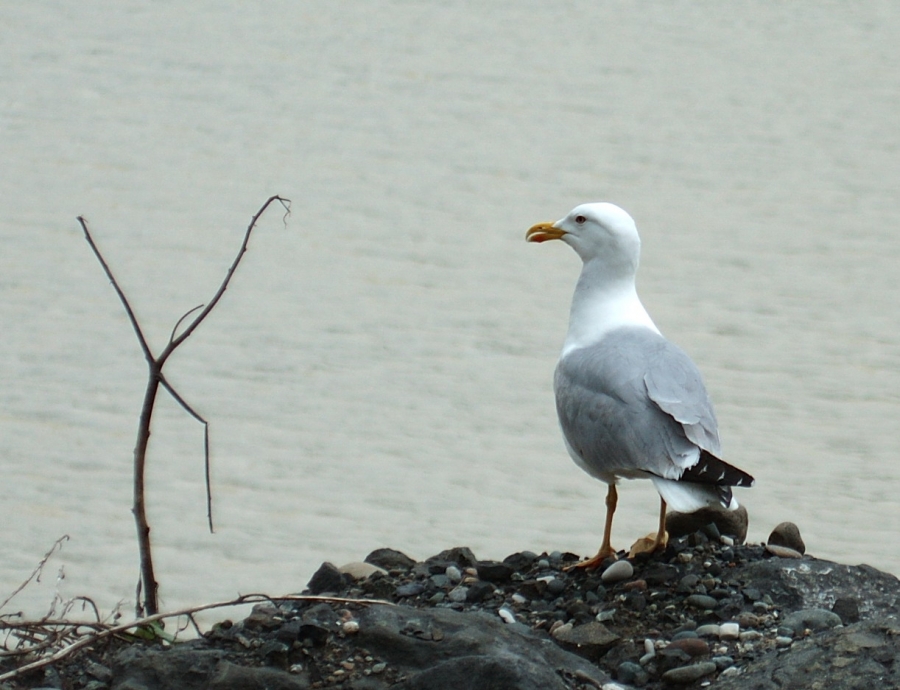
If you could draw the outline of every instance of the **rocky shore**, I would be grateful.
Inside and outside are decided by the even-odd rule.
[[[360,562],[338,568],[326,562],[312,577],[302,598],[259,604],[244,621],[222,621],[200,639],[170,644],[110,639],[2,687],[101,690],[213,689],[218,690],[302,690],[313,688],[432,690],[555,690],[639,688],[708,687],[725,689],[900,688],[900,581],[866,565],[848,566],[804,556],[775,535],[768,545],[733,544],[710,526],[671,541],[665,552],[607,563],[597,571],[566,569],[579,559],[570,553],[514,553],[501,561],[481,560],[466,547],[451,548],[419,563],[392,549],[377,549]]]

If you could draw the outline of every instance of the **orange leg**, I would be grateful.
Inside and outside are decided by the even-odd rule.
[[[639,553],[643,553],[652,552],[665,549],[668,541],[668,535],[665,528],[665,522],[667,505],[664,499],[660,498],[661,503],[658,530],[655,536],[651,534],[646,537],[639,539],[631,548],[629,552],[629,557],[632,557]]]
[[[615,557],[616,553],[615,549],[610,545],[612,523],[617,504],[617,492],[615,484],[610,483],[609,486],[606,501],[606,515],[603,541],[597,554],[593,557],[569,567],[566,571],[574,568],[585,569],[593,569],[599,567],[603,561],[610,557]]]

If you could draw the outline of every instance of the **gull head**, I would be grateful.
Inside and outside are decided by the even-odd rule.
[[[634,221],[628,213],[616,205],[604,202],[582,204],[571,210],[564,218],[552,223],[540,223],[533,226],[526,232],[526,240],[530,242],[541,242],[558,239],[570,245],[578,254],[585,264],[598,260],[612,268],[636,271],[640,252],[640,239]]]

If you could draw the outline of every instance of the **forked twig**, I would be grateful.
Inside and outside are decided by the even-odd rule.
[[[29,584],[33,580],[40,581],[40,575],[44,566],[53,554],[57,550],[62,548],[62,544],[70,539],[69,535],[64,535],[57,539],[41,560],[27,579],[0,604],[0,611],[7,604]]]
[[[141,574],[139,591],[143,593],[143,603],[139,593],[137,605],[138,614],[145,613],[152,615],[158,613],[157,582],[154,575],[150,544],[150,529],[146,516],[144,483],[146,452],[150,436],[150,422],[160,384],[192,416],[204,425],[204,446],[208,520],[211,532],[213,528],[211,502],[208,422],[200,416],[166,380],[162,372],[163,366],[171,355],[194,331],[218,303],[228,286],[248,246],[250,236],[259,219],[272,203],[278,201],[285,210],[285,220],[290,211],[290,201],[277,195],[269,198],[254,215],[246,230],[239,250],[214,296],[193,319],[181,334],[176,335],[178,329],[187,317],[200,307],[191,310],[182,316],[173,328],[169,341],[158,357],[154,357],[131,305],[93,239],[84,218],[80,215],[78,219],[88,243],[111,283],[124,308],[138,339],[149,369],[148,380],[141,411],[136,445],[134,453],[133,510],[136,524],[141,565]]]

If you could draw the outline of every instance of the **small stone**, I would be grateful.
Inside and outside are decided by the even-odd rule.
[[[688,574],[681,578],[676,588],[676,592],[686,594],[692,593],[699,583],[701,578],[695,574]]]
[[[697,635],[701,637],[714,637],[718,638],[720,634],[720,626],[716,624],[707,624],[699,626],[696,630]]]
[[[462,573],[458,567],[454,565],[449,565],[445,571],[445,575],[449,578],[450,582],[455,583],[459,583],[462,579]]]
[[[749,630],[747,631],[743,631],[739,633],[739,640],[743,643],[749,643],[757,641],[762,638],[762,633],[758,631],[754,630]]]
[[[501,607],[498,611],[499,616],[505,623],[510,624],[516,622],[515,614],[507,608]]]
[[[693,559],[693,554],[685,551],[686,552],[681,552],[677,554],[677,558],[679,562],[685,564],[690,563]]]
[[[801,558],[802,554],[794,549],[774,544],[766,544],[766,551],[780,558]]]
[[[107,667],[95,662],[88,662],[85,668],[86,672],[93,677],[103,683],[110,683],[113,679],[113,672]]]
[[[327,592],[339,592],[343,587],[343,581],[342,574],[336,566],[329,562],[324,562],[308,582],[307,587],[312,594],[315,595]]]
[[[383,548],[372,551],[364,560],[368,563],[380,567],[386,570],[408,570],[417,564],[415,561],[400,551],[388,548]]]
[[[742,670],[736,666],[731,666],[721,671],[719,678],[726,678],[739,675],[742,673]]]
[[[596,614],[595,619],[599,622],[605,622],[612,621],[615,617],[616,609],[605,609],[600,611]]]
[[[696,594],[688,596],[685,600],[685,604],[691,607],[704,610],[714,610],[718,605],[718,601],[714,598],[707,595]]]
[[[566,589],[566,585],[565,581],[555,577],[547,581],[547,590],[550,594],[554,595],[558,595],[563,593]]]
[[[453,548],[445,550],[436,555],[429,558],[428,561],[456,563],[455,564],[462,567],[473,567],[477,563],[477,559],[469,547],[453,547]]]
[[[354,580],[364,580],[376,573],[384,575],[388,574],[384,568],[365,562],[352,562],[342,566],[338,569],[341,573],[350,577]]]
[[[630,661],[626,661],[619,664],[616,670],[616,676],[617,680],[629,686],[641,686],[646,684],[649,679],[649,675],[640,665]]]
[[[645,666],[655,659],[655,652],[654,654],[645,654],[639,659],[639,663],[641,666]]]
[[[792,645],[793,641],[791,637],[783,636],[776,636],[775,641],[777,647],[782,648],[786,648]]]
[[[358,621],[354,620],[350,620],[342,622],[342,629],[345,634],[354,634],[359,632],[360,627]]]
[[[595,659],[621,639],[617,634],[613,633],[600,623],[593,621],[574,627],[570,624],[563,624],[552,634],[558,641],[571,646],[581,655]]]
[[[623,559],[615,562],[608,567],[601,575],[601,580],[604,584],[608,584],[618,582],[629,579],[633,576],[634,570],[632,564],[627,560]]]
[[[538,557],[533,552],[527,551],[514,553],[504,558],[503,563],[508,565],[515,571],[520,571],[527,570]]]
[[[725,655],[711,657],[711,660],[716,666],[720,671],[734,665],[734,660],[732,657]]]
[[[491,583],[483,581],[476,581],[469,586],[466,596],[466,601],[473,603],[478,603],[494,593],[494,587]]]
[[[425,591],[425,586],[419,582],[413,582],[398,586],[395,591],[395,595],[400,598],[417,596]]]
[[[807,628],[815,632],[827,630],[842,624],[841,617],[831,611],[820,609],[804,609],[785,616],[781,623],[784,626],[792,629],[795,635],[801,635]]]
[[[511,598],[514,603],[521,605],[528,603],[528,598],[521,594],[517,592],[512,594]]]
[[[716,671],[716,666],[713,662],[707,661],[671,669],[665,672],[662,676],[663,681],[675,684],[689,684],[699,679]]]
[[[739,638],[740,632],[740,627],[738,623],[734,622],[727,622],[720,625],[719,636],[721,640],[734,640]]]
[[[655,655],[656,649],[654,642],[651,639],[647,638],[644,641],[644,649],[646,654]]]
[[[468,594],[468,587],[460,585],[453,589],[449,592],[448,597],[452,602],[459,603],[465,602],[467,598]]]
[[[684,639],[698,639],[698,635],[695,630],[680,630],[674,634],[672,638],[673,641]]]
[[[633,581],[627,582],[623,585],[623,590],[628,591],[633,591],[644,592],[648,590],[648,585],[646,581],[642,579],[638,579]]]
[[[844,597],[836,599],[831,610],[840,617],[844,625],[849,625],[858,622],[860,618],[859,608],[856,599]]]
[[[371,667],[371,671],[373,675],[377,675],[382,673],[386,670],[387,664],[384,662],[380,662],[375,664]]]
[[[683,638],[671,641],[667,649],[678,649],[685,652],[692,657],[703,656],[709,653],[710,649],[708,643],[700,638],[695,637],[693,638]]]
[[[546,559],[542,558],[538,560],[536,564],[539,569],[546,569],[550,567],[550,562]]]
[[[509,564],[495,561],[482,561],[477,564],[476,569],[478,577],[482,580],[493,582],[505,582],[509,580],[514,570]]]
[[[800,554],[804,554],[806,549],[798,527],[793,522],[782,522],[774,528],[767,541],[767,545],[786,547]]]

